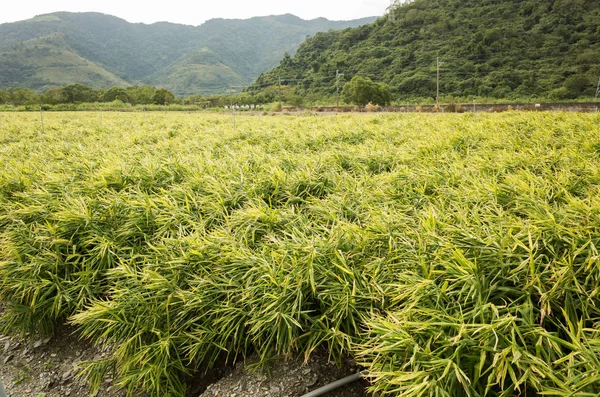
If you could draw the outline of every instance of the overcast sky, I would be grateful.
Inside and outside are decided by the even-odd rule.
[[[390,0],[298,0],[294,1],[284,0],[240,0],[192,1],[175,0],[151,1],[101,0],[93,1],[71,0],[33,0],[29,1],[12,1],[0,11],[0,23],[11,22],[32,18],[36,15],[60,11],[85,12],[89,11],[100,12],[117,16],[131,22],[153,23],[159,21],[164,21],[194,25],[198,25],[209,19],[216,18],[249,18],[255,16],[275,15],[289,13],[294,14],[305,19],[324,17],[334,20],[347,20],[370,16],[381,16],[390,4]]]

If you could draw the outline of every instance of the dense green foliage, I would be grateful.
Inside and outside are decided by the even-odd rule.
[[[168,105],[174,103],[175,103],[176,99],[174,95],[169,91],[163,88],[161,88],[156,90],[153,96],[153,103],[159,105]]]
[[[261,73],[277,65],[286,52],[293,53],[305,38],[318,32],[357,26],[373,21],[374,18],[340,22],[317,19],[308,21],[289,15],[263,17],[244,20],[211,20],[197,27],[165,23],[147,25],[129,23],[121,19],[96,13],[61,13],[40,16],[26,21],[0,25],[0,89],[11,87],[26,87],[42,92],[51,88],[78,83],[96,88],[148,84],[166,88],[180,96],[199,93],[211,94],[224,92],[231,86],[247,85]]]
[[[344,100],[348,103],[352,103],[364,106],[369,103],[372,103],[378,105],[388,105],[391,101],[391,93],[388,87],[383,84],[374,82],[368,78],[363,78],[356,75],[352,80],[344,85],[342,93]]]
[[[0,298],[6,311],[1,323],[5,330],[51,332],[55,325],[70,318],[85,336],[112,347],[108,358],[85,364],[84,371],[97,386],[107,370],[116,370],[117,381],[131,392],[140,388],[155,396],[183,395],[187,373],[210,366],[219,356],[258,353],[266,364],[274,354],[309,354],[317,346],[329,347],[334,358],[350,354],[367,367],[375,389],[391,395],[508,397],[545,395],[584,397],[600,394],[600,261],[600,135],[598,114],[529,113],[481,114],[476,122],[468,115],[355,115],[335,117],[239,117],[236,131],[229,116],[173,114],[128,114],[48,113],[43,134],[36,114],[1,114],[0,135]]]
[[[594,95],[600,72],[600,0],[416,0],[408,4],[394,6],[387,15],[372,24],[357,28],[318,34],[304,43],[293,58],[284,59],[277,68],[260,76],[254,88],[277,82],[280,76],[286,84],[297,87],[300,95],[330,96],[335,93],[335,76],[338,68],[347,82],[355,76],[369,77],[374,81],[387,83],[397,100],[436,97],[437,56],[441,64],[441,93],[448,98],[457,97],[469,97],[571,99]]]
[[[303,98],[297,95],[294,87],[268,87],[255,95],[244,92],[232,94],[214,95],[205,96],[197,94],[178,99],[172,92],[165,89],[148,86],[113,87],[107,90],[101,89],[96,89],[80,84],[73,84],[68,86],[50,89],[45,93],[39,94],[30,89],[23,88],[15,89],[11,88],[6,91],[0,90],[0,106],[5,105],[4,109],[38,110],[40,105],[47,110],[99,110],[111,108],[117,110],[139,105],[170,105],[174,104],[189,105],[194,105],[196,109],[207,108],[219,108],[235,104],[239,106],[262,105],[278,102],[285,103],[289,106],[300,106],[303,102]]]
[[[114,102],[120,102],[135,105],[146,105],[150,104],[163,105],[177,102],[174,94],[165,89],[148,86],[113,87],[108,90],[96,89],[80,84],[74,84],[63,87],[55,88],[50,90],[43,94],[38,94],[33,90],[24,88],[14,89],[9,89],[6,91],[0,91],[0,105],[6,104],[14,106],[33,105],[87,104]]]

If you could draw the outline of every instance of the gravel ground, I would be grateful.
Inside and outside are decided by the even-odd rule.
[[[82,361],[101,357],[104,353],[87,343],[80,341],[74,333],[72,328],[64,327],[54,337],[42,340],[25,340],[0,336],[0,374],[9,397],[86,397],[90,395],[87,383],[76,378],[76,366]],[[101,390],[93,396],[117,397],[125,394],[117,391],[110,378],[106,378]]]
[[[226,376],[216,383],[211,385],[200,397],[219,397],[223,396],[236,397],[256,397],[260,396],[277,397],[298,397],[316,389],[350,375],[357,373],[359,369],[350,361],[345,362],[341,368],[329,361],[326,352],[319,352],[311,357],[308,364],[299,359],[291,360],[282,360],[272,363],[270,370],[270,376],[250,369],[258,360],[254,357],[244,363],[240,363],[233,369],[232,373]],[[366,389],[368,383],[364,381],[359,381],[326,394],[326,397],[367,397]]]
[[[90,397],[88,383],[76,377],[76,367],[81,361],[99,358],[107,353],[94,346],[79,339],[73,328],[64,326],[58,331],[55,337],[41,340],[23,340],[0,335],[0,375],[9,397]],[[306,365],[301,359],[273,361],[270,367],[270,375],[248,369],[259,360],[250,358],[232,368],[225,366],[216,369],[205,375],[200,375],[191,382],[192,386],[188,397],[248,397],[252,396],[285,397],[296,397],[359,371],[357,367],[350,361],[345,362],[341,368],[329,362],[325,351],[313,355]],[[366,397],[367,382],[359,381],[330,393],[325,397]],[[99,391],[91,396],[98,397],[118,397],[126,395],[115,387],[111,378],[107,376]]]

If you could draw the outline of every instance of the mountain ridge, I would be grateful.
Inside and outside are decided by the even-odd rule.
[[[339,82],[341,86],[355,76],[366,77],[389,86],[396,100],[405,100],[437,97],[437,60],[440,60],[440,93],[450,99],[458,97],[517,98],[544,98],[562,100],[593,96],[600,76],[600,0],[415,0],[406,4],[396,3],[387,15],[370,24],[342,31],[319,33],[302,44],[293,58],[282,60],[279,66],[260,76],[250,90],[274,84],[282,77],[284,85],[293,85],[301,95],[334,96],[336,91],[336,70],[343,74]]]
[[[259,75],[275,66],[286,53],[294,53],[307,36],[332,29],[342,29],[367,23],[377,18],[371,17],[350,21],[332,21],[322,18],[307,20],[288,14],[244,19],[212,19],[198,26],[176,24],[169,22],[156,22],[151,24],[133,23],[112,15],[92,12],[82,13],[58,12],[47,14],[42,14],[25,21],[0,24],[0,54],[0,65],[12,64],[12,68],[0,68],[0,90],[16,85],[42,92],[63,84],[64,80],[56,81],[48,69],[40,64],[35,73],[36,78],[25,78],[14,71],[19,69],[13,59],[28,59],[21,67],[28,69],[35,66],[35,53],[25,54],[24,42],[62,32],[71,51],[95,66],[80,71],[79,78],[74,78],[72,83],[81,83],[96,88],[109,88],[109,75],[113,75],[125,85],[151,84],[170,89],[181,95],[201,93],[225,92],[231,85],[250,84]],[[214,53],[219,61],[215,64],[190,63],[195,58],[189,56],[206,47]],[[94,73],[105,76],[100,79]]]

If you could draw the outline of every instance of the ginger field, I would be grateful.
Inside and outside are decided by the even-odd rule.
[[[65,321],[76,325],[84,337],[111,347],[111,354],[104,360],[85,363],[81,372],[98,387],[106,371],[111,371],[131,396],[140,391],[155,396],[183,396],[189,376],[227,358],[233,360],[257,353],[265,365],[276,355],[308,355],[320,346],[328,348],[333,358],[352,357],[364,367],[374,390],[384,395],[410,397],[425,396],[597,396],[600,392],[600,122],[599,114],[513,113],[472,115],[414,114],[316,116],[238,117],[235,131],[231,115],[139,113],[46,113],[42,132],[39,113],[0,114],[0,300],[4,313],[1,324],[3,332],[48,334]]]

